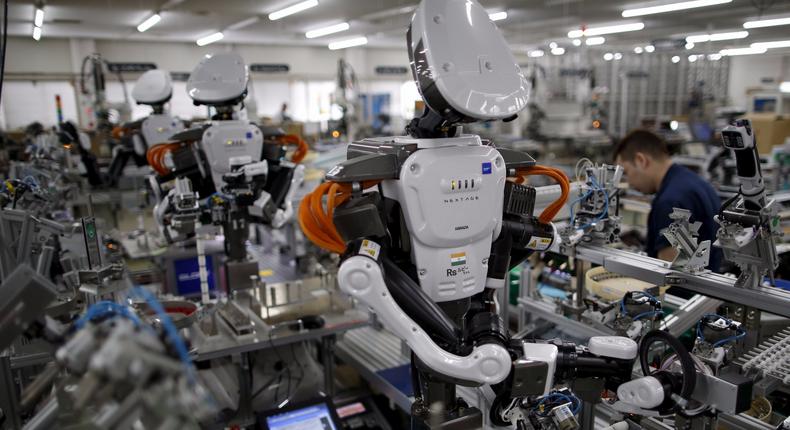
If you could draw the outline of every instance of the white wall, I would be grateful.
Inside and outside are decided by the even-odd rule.
[[[748,92],[758,90],[775,91],[781,82],[790,80],[790,54],[772,54],[767,54],[730,57],[730,75],[728,93],[732,105],[748,108],[750,103]],[[774,83],[770,84],[761,83],[763,79],[773,79]]]

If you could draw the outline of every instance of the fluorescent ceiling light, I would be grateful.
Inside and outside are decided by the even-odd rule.
[[[368,39],[365,37],[359,37],[355,38],[349,39],[331,43],[327,46],[331,50],[337,50],[352,47],[364,45],[368,43]]]
[[[694,48],[695,46],[696,45],[692,42],[687,42],[685,45],[685,49],[690,50]]]
[[[506,11],[502,11],[500,12],[491,13],[490,12],[489,17],[492,21],[497,21],[507,19],[508,15]]]
[[[623,58],[621,57],[623,57],[621,53],[615,53],[614,56],[614,60],[619,60]]]
[[[260,20],[260,16],[253,16],[246,19],[235,23],[230,25],[226,28],[227,30],[236,31],[256,23]]]
[[[655,47],[652,45],[648,45],[644,47],[645,52],[651,53],[655,51]]]
[[[612,53],[608,52],[604,54],[603,59],[606,61],[611,61],[614,57],[614,55]]]
[[[534,50],[529,52],[528,55],[529,57],[534,58],[542,57],[546,54],[545,53],[543,50],[537,49],[539,50]]]
[[[680,61],[680,57],[678,56],[673,56],[671,59],[672,63],[678,63]]]
[[[137,30],[142,33],[146,31],[155,25],[161,20],[161,16],[159,14],[155,13],[137,26]]]
[[[717,61],[721,59],[722,55],[717,53],[713,54],[709,54],[707,58],[712,61]]]
[[[310,39],[324,36],[348,30],[350,27],[349,23],[343,22],[344,23],[337,24],[308,31],[305,34],[306,38]]]
[[[223,39],[225,35],[221,32],[217,32],[210,35],[197,39],[196,44],[199,46],[204,46],[218,41]]]
[[[719,52],[722,56],[727,56],[750,55],[761,54],[765,53],[767,49],[765,48],[757,48],[747,47],[749,48],[744,48],[724,49]]]
[[[643,49],[642,47],[635,47],[634,49],[634,53],[638,54],[642,54],[644,50]]]
[[[688,57],[688,61],[693,63],[694,62],[697,60],[697,56],[695,55],[689,55]]]
[[[584,36],[597,36],[601,35],[625,32],[644,30],[645,23],[639,22],[637,23],[621,24],[617,25],[607,26],[588,28],[584,30],[573,30],[569,32],[567,36],[570,38],[576,38]]]
[[[686,41],[692,43],[700,43],[712,41],[718,41],[729,40],[742,39],[748,37],[749,33],[748,31],[739,31],[735,32],[718,33],[710,34],[694,35],[686,37]]]
[[[549,44],[549,48],[552,49],[554,49],[558,47],[558,44],[555,42],[550,42]]]
[[[37,41],[40,40],[42,33],[42,29],[43,28],[34,26],[32,35],[33,39]]]
[[[763,48],[768,49],[779,48],[783,48],[790,47],[790,40],[785,40],[781,41],[759,42],[750,44],[751,48]]]
[[[578,38],[576,39],[572,39],[572,44],[575,46],[581,46],[582,42],[580,38],[579,40]]]
[[[780,84],[780,92],[785,93],[790,93],[790,81],[785,81]]]
[[[42,8],[36,8],[34,18],[34,23],[35,27],[43,27],[44,12]]]
[[[729,3],[733,0],[694,0],[692,1],[688,1],[655,6],[624,10],[621,16],[626,18],[640,16],[663,13],[715,5]]]
[[[268,17],[272,21],[280,19],[285,17],[308,9],[314,7],[318,5],[318,0],[306,0],[287,7],[269,14]]]
[[[558,47],[551,49],[551,54],[557,56],[562,55],[565,53],[565,49],[561,47]]]
[[[785,18],[767,19],[762,20],[748,21],[743,24],[743,27],[747,29],[756,28],[775,26],[790,25],[790,16]]]
[[[592,37],[586,39],[585,44],[588,46],[592,46],[601,45],[605,43],[605,38],[603,37]]]

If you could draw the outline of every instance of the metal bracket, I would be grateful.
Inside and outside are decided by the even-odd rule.
[[[702,224],[701,222],[690,223],[691,211],[674,207],[670,217],[673,221],[671,225],[660,232],[678,252],[670,267],[675,270],[685,271],[689,273],[701,273],[709,263],[711,241],[709,240],[697,243],[698,231]]]

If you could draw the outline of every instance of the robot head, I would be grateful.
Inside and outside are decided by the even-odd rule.
[[[510,118],[526,107],[529,93],[529,85],[499,30],[476,0],[423,0],[415,11],[407,35],[407,45],[413,75],[423,99],[430,108],[450,122],[470,122],[480,120],[494,120]]]
[[[172,84],[170,74],[163,70],[156,69],[147,71],[140,76],[133,87],[132,96],[138,104],[155,105],[163,104],[170,100],[172,93]]]
[[[231,52],[223,52],[219,53],[206,55],[194,69],[190,75],[187,85],[187,92],[196,105],[228,106],[240,103],[246,95],[249,77],[248,68],[239,54]]]

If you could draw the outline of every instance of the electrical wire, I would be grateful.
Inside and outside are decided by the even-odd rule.
[[[165,176],[170,173],[170,169],[164,164],[165,156],[172,151],[178,149],[181,145],[181,143],[161,143],[150,147],[146,153],[146,158],[150,166],[161,176]]]
[[[306,237],[316,245],[323,249],[340,254],[344,253],[346,249],[346,244],[334,225],[333,216],[335,208],[349,199],[352,193],[352,183],[338,183],[329,181],[319,185],[316,189],[304,197],[299,207],[298,218],[299,223]],[[363,190],[376,185],[381,181],[364,181],[361,185]],[[324,206],[324,197],[326,197],[326,210]]]
[[[570,193],[570,182],[565,173],[558,169],[546,166],[536,165],[528,168],[518,169],[516,173],[519,177],[516,183],[523,183],[526,176],[547,176],[553,179],[560,185],[561,191],[561,196],[543,210],[539,217],[539,221],[544,224],[550,223],[556,216],[566,203]]]
[[[134,286],[130,293],[130,297],[139,297],[145,300],[148,305],[157,315],[164,331],[182,363],[185,367],[187,377],[190,384],[194,384],[196,381],[195,369],[183,338],[178,334],[178,330],[172,320],[163,307],[152,293],[144,288],[139,286]]]
[[[290,134],[282,136],[277,140],[283,145],[292,145],[297,147],[291,157],[291,162],[298,164],[304,159],[308,152],[309,148],[306,142],[298,136]]]
[[[558,399],[564,403],[569,403],[573,406],[572,413],[577,416],[581,409],[582,405],[580,400],[576,396],[571,393],[567,394],[557,392],[555,393],[551,393],[543,397],[538,403],[536,407],[538,409],[548,401],[554,399]],[[543,413],[542,415],[544,416],[547,414]]]
[[[696,334],[698,339],[703,342],[705,341],[705,337],[702,328],[703,321],[704,321],[710,318],[720,318],[725,320],[728,325],[732,325],[732,320],[726,317],[716,314],[705,314],[697,323],[696,330]],[[723,339],[718,340],[711,345],[715,348],[716,347],[722,346],[730,342],[736,341],[746,336],[747,333],[745,329],[738,327],[736,331],[736,334]]]
[[[602,187],[597,181],[594,176],[591,176],[590,179],[595,190],[600,191],[604,194],[604,210],[593,220],[578,228],[583,230],[595,224],[601,220],[608,215],[609,205],[609,195],[605,188]]]
[[[89,322],[97,319],[111,317],[123,317],[133,322],[135,326],[141,326],[142,322],[128,307],[111,301],[99,301],[89,306],[84,315],[74,322],[74,328],[78,330],[84,327]]]

